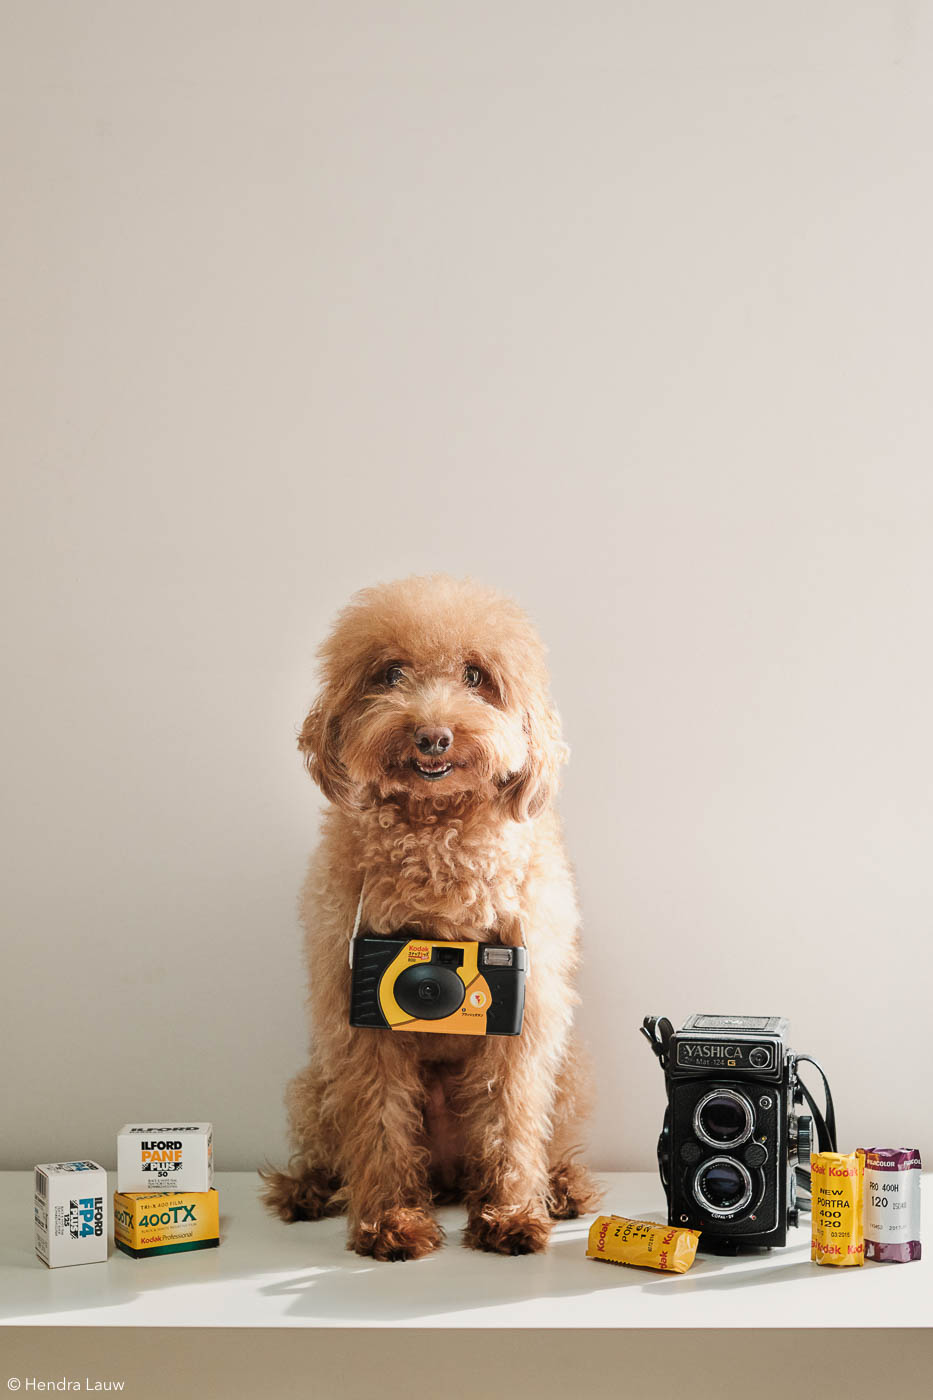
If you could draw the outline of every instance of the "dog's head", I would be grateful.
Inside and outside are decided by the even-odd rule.
[[[568,750],[561,740],[559,719],[550,702],[544,648],[529,620],[513,601],[469,581],[431,575],[364,590],[353,598],[320,651],[324,688],[305,721],[298,741],[310,772],[330,801],[357,810],[385,800],[461,798],[501,803],[507,815],[520,821],[536,815],[548,804]]]

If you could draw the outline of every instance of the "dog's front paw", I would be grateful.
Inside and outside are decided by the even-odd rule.
[[[417,1208],[398,1208],[387,1211],[373,1221],[361,1221],[350,1236],[347,1247],[362,1255],[385,1261],[397,1261],[421,1258],[437,1249],[443,1242],[444,1232],[428,1212]]]
[[[547,1248],[551,1231],[551,1223],[546,1213],[528,1206],[503,1206],[485,1205],[470,1216],[464,1238],[464,1244],[469,1247],[507,1255],[515,1255],[543,1252]]]
[[[262,1199],[268,1210],[284,1221],[317,1220],[340,1212],[345,1207],[332,1199],[340,1186],[339,1178],[324,1169],[315,1169],[297,1175],[275,1170],[260,1171],[260,1175],[265,1184]]]
[[[548,1195],[548,1210],[552,1219],[572,1219],[595,1210],[603,1194],[585,1166],[572,1162],[553,1168],[550,1175]]]

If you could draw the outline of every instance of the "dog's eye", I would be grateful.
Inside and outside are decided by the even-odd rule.
[[[479,668],[474,665],[467,665],[464,669],[464,680],[467,686],[471,688],[477,688],[482,685],[485,678],[483,673]]]
[[[395,686],[399,684],[404,677],[404,671],[398,664],[392,663],[386,670],[384,674],[384,680],[386,685],[391,686]]]

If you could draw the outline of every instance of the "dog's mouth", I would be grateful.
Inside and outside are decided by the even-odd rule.
[[[454,766],[452,762],[442,759],[433,760],[411,758],[410,767],[418,776],[427,781],[437,781],[449,775],[453,770]]]

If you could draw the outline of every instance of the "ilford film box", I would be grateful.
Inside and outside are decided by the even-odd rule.
[[[106,1261],[108,1248],[105,1203],[107,1196],[107,1179],[105,1170],[94,1161],[73,1161],[39,1165],[35,1169],[34,1194],[34,1212],[37,1255],[49,1268]]]
[[[219,1207],[217,1190],[213,1189],[206,1192],[114,1192],[114,1239],[117,1248],[136,1258],[216,1247],[219,1243]]]
[[[182,1123],[128,1124],[119,1131],[117,1149],[117,1190],[123,1192],[167,1191],[208,1192],[213,1184],[213,1158],[212,1125],[208,1123]]]

